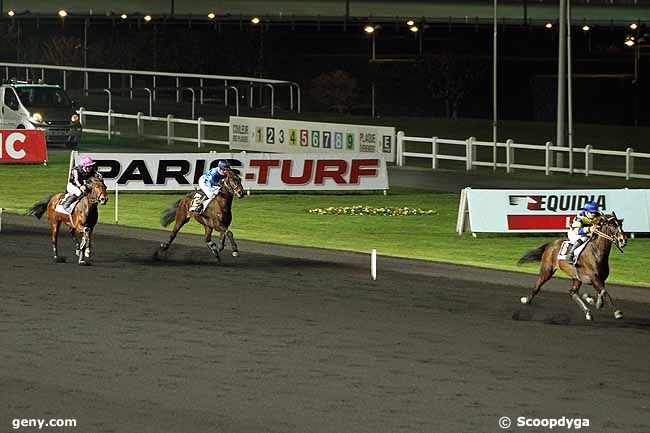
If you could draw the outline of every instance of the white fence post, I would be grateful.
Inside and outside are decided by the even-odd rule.
[[[632,154],[633,150],[632,148],[628,147],[626,150],[626,180],[629,180],[634,171],[634,162]]]
[[[110,140],[112,136],[112,123],[113,119],[112,116],[113,112],[112,110],[108,110],[107,115],[107,129],[108,139]]]
[[[437,165],[438,145],[438,137],[432,137],[432,169],[437,169]]]
[[[512,146],[515,142],[511,139],[507,139],[506,142],[506,155],[507,165],[506,169],[507,173],[511,173],[514,169],[513,170],[512,166],[515,162],[515,158],[514,149]]]
[[[550,175],[551,157],[551,152],[550,148],[553,144],[549,141],[548,140],[545,144],[545,173],[547,176]]]
[[[136,129],[137,137],[140,138],[143,136],[144,128],[144,124],[142,119],[143,113],[139,111],[136,115]]]
[[[476,139],[475,137],[471,137],[466,140],[466,170],[469,170],[468,171],[473,169],[473,164],[475,157],[475,151],[474,142]]]
[[[198,128],[197,135],[198,146],[199,150],[202,146],[202,142],[205,134],[205,127],[203,124],[203,117],[199,117],[197,120],[197,130]]]
[[[591,154],[592,147],[591,145],[587,145],[586,147],[585,145],[585,176],[589,176],[589,173],[592,167],[593,157]]]
[[[173,122],[174,116],[170,114],[167,117],[167,144],[169,145],[173,143],[174,133],[174,124]]]
[[[401,166],[400,167],[404,165],[403,148],[404,142],[403,144],[405,133],[402,131],[398,131],[396,139],[396,162],[397,166]]]
[[[80,123],[82,127],[85,127],[85,109],[84,107],[80,107],[79,110],[78,110]]]

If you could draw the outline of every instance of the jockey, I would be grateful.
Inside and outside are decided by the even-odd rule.
[[[230,168],[230,164],[224,160],[220,160],[215,168],[210,169],[201,176],[198,183],[200,188],[205,194],[207,198],[202,204],[202,205],[190,207],[191,212],[201,213],[208,208],[208,206],[213,198],[219,193],[221,186],[221,182],[225,176],[225,170]]]
[[[574,251],[588,239],[588,234],[593,231],[593,225],[597,223],[601,215],[598,204],[592,200],[585,203],[583,210],[574,218],[574,220],[567,234],[570,242],[572,244],[567,254],[567,261],[574,261]]]
[[[89,157],[83,157],[80,161],[79,165],[73,167],[70,172],[69,179],[66,190],[69,194],[61,205],[66,208],[88,192],[88,188],[85,184],[86,181],[92,177],[101,177],[101,174],[97,171],[95,161]]]

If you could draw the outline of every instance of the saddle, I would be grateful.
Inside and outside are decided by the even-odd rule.
[[[568,253],[572,245],[570,241],[566,240],[567,241],[563,241],[558,253],[558,260],[568,261]],[[590,241],[588,240],[581,245],[577,247],[574,253],[574,259],[573,263],[576,264],[582,252]]]

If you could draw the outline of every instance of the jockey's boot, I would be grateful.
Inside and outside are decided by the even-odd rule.
[[[567,258],[566,260],[570,262],[574,262],[575,258],[574,253],[577,248],[584,243],[584,239],[578,239],[576,242],[571,245],[570,249],[567,254]]]
[[[78,196],[73,194],[69,194],[63,201],[61,204],[64,209],[66,209],[79,198]]]

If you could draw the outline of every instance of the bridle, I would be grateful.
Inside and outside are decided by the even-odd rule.
[[[603,216],[602,222],[597,225],[593,227],[593,233],[600,237],[608,240],[614,244],[618,248],[621,253],[623,250],[619,245],[616,236],[621,232],[622,228],[618,219],[614,213],[610,216]],[[611,235],[604,232],[599,229],[603,225],[610,227],[614,224],[616,231]]]
[[[241,182],[236,174],[231,170],[228,170],[224,179],[223,184],[229,192],[240,197],[241,197],[237,192],[238,186],[241,186]],[[243,191],[242,194],[243,196]]]
[[[88,198],[91,204],[95,204],[101,201],[100,197],[100,193],[98,193],[98,188],[96,187],[100,184],[103,185],[103,180],[102,180],[98,178],[92,178],[88,181],[90,182],[91,191],[88,195]]]

